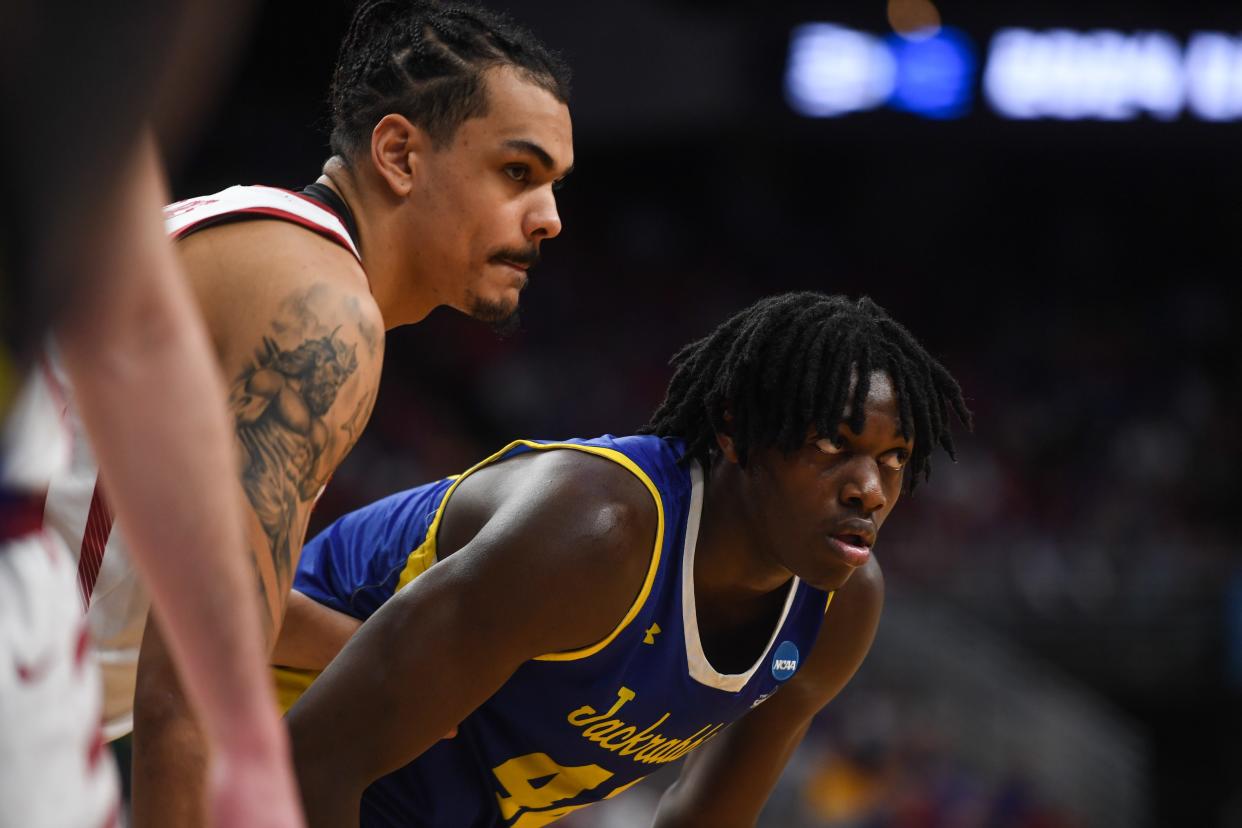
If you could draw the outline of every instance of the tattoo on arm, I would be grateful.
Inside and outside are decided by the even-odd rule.
[[[367,422],[377,396],[375,392],[371,392],[360,399],[355,409],[348,419],[342,423],[341,428],[346,434],[348,443],[351,447],[355,444]]]
[[[264,641],[270,647],[274,641],[274,625],[268,591],[264,576],[258,565],[258,555],[251,549],[251,562],[257,587],[257,591],[260,599],[260,613],[264,629]]]
[[[357,369],[356,345],[343,342],[340,326],[330,329],[321,324],[309,306],[317,291],[313,288],[286,300],[272,326],[275,336],[265,336],[251,363],[234,379],[229,403],[236,419],[236,434],[241,451],[242,481],[245,493],[268,538],[279,591],[284,594],[291,582],[294,549],[300,545],[298,512],[303,505],[315,498],[332,470],[337,440],[324,418],[335,402],[342,386]],[[366,417],[356,412],[349,420],[359,431]],[[355,436],[352,430],[346,430],[352,441]]]

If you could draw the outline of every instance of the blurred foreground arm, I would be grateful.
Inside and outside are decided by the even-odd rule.
[[[233,606],[260,604],[266,614],[268,647],[280,629],[313,502],[366,424],[378,387],[383,350],[383,324],[359,262],[348,249],[290,222],[261,220],[226,223],[178,240],[175,250],[229,388],[227,405],[234,435],[228,454],[240,460],[221,492],[241,502],[246,539],[241,558],[253,576],[229,595]],[[190,701],[179,686],[171,647],[165,647],[158,612],[148,622],[139,658],[134,713],[134,823],[137,828],[194,828],[203,824],[209,731],[200,736]],[[185,692],[195,692],[193,677],[185,675]]]
[[[56,336],[119,518],[124,522],[136,564],[144,579],[213,751],[209,797],[215,825],[296,826],[301,824],[284,731],[278,718],[265,665],[263,624],[256,603],[238,597],[254,594],[254,577],[243,554],[242,511],[236,488],[236,456],[226,417],[223,385],[213,362],[204,329],[159,218],[165,192],[154,142],[145,136],[129,160],[128,174],[118,177],[118,191],[87,238],[77,264],[95,277],[83,281],[83,294],[62,320]]]

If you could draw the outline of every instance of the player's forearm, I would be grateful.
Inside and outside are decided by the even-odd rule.
[[[362,791],[343,794],[338,787],[330,784],[316,786],[310,776],[305,775],[299,770],[298,776],[303,808],[306,815],[308,828],[359,828]]]
[[[284,621],[270,658],[272,664],[300,669],[323,670],[348,641],[361,624],[359,620],[322,605],[294,589],[289,595]]]
[[[180,688],[175,668],[155,622],[149,619],[144,635],[139,662],[135,694],[132,821],[134,828],[157,828],[170,825],[198,828],[207,824],[206,780],[208,751],[192,709]]]
[[[340,762],[340,748],[348,749],[348,740],[335,739],[331,728],[299,729],[290,727],[290,737],[299,789],[308,828],[355,828],[359,825],[362,794],[367,784],[354,772],[356,764]]]
[[[199,730],[195,714],[181,689],[175,666],[154,619],[148,619],[139,659],[134,718],[133,828],[189,828],[246,826],[257,828],[288,828],[303,825],[289,768],[285,736],[282,728],[271,736],[209,754],[209,747]]]
[[[153,148],[147,145],[127,189],[115,203],[116,215],[85,249],[93,252],[101,288],[66,319],[57,337],[112,500],[192,694],[209,733],[226,749],[235,743],[244,745],[279,734],[264,664],[263,629],[255,604],[238,598],[255,594],[254,576],[242,554],[241,503],[221,381],[213,363],[205,333],[159,221],[161,184]]]

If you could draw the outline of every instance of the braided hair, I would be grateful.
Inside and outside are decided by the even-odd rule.
[[[674,371],[665,399],[639,433],[679,437],[686,441],[686,454],[708,466],[716,449],[715,435],[728,430],[743,468],[752,451],[774,446],[790,454],[804,442],[809,425],[823,435],[834,435],[848,404],[848,425],[856,434],[864,430],[864,403],[874,370],[890,376],[897,397],[902,438],[913,441],[908,488],[913,490],[919,478],[930,478],[930,456],[937,444],[955,459],[950,429],[950,412],[969,429],[973,421],[956,380],[904,328],[871,300],[804,292],[768,297],[728,319],[706,337],[684,347],[671,360]],[[726,428],[726,409],[733,419]]]
[[[529,33],[502,14],[463,4],[444,4],[430,0],[363,0],[356,9],[340,48],[331,88],[332,130],[330,141],[332,152],[347,161],[368,144],[374,125],[388,113],[401,113],[428,133],[437,149],[450,143],[459,125],[469,118],[486,115],[488,103],[483,77],[486,70],[499,66],[510,66],[563,103],[568,102],[570,73],[564,62]]]

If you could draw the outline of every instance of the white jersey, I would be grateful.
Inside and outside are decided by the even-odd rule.
[[[56,535],[42,530],[39,503],[50,481],[61,474],[69,458],[71,441],[63,425],[64,401],[47,359],[40,359],[30,370],[0,428],[0,735],[0,826],[38,826],[70,828],[113,824],[119,811],[119,785],[112,757],[102,748],[100,679],[88,645],[89,640],[76,595],[71,558]]]
[[[104,675],[106,736],[110,741],[132,730],[132,710],[138,654],[150,599],[131,562],[122,526],[116,525],[104,489],[99,485],[97,463],[73,402],[71,389],[60,371],[53,370],[65,403],[65,422],[72,436],[72,456],[67,470],[54,476],[48,489],[45,519],[48,528],[61,536],[76,559],[79,588]],[[261,186],[233,186],[214,195],[174,203],[165,208],[165,228],[173,239],[181,238],[212,225],[251,218],[271,218],[299,224],[338,243],[360,259],[359,252],[340,216],[313,200],[291,191]]]
[[[15,492],[43,492],[52,478],[64,468],[69,458],[70,440],[62,419],[65,403],[53,374],[50,360],[42,358],[31,368],[19,389],[8,415],[0,425],[0,490]]]

